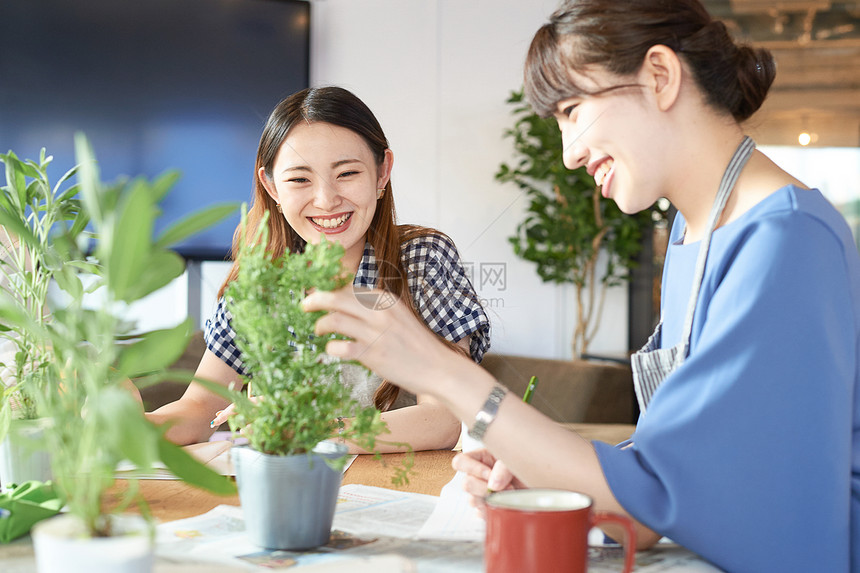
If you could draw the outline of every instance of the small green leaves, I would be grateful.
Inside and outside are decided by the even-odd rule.
[[[351,390],[340,382],[340,363],[324,355],[326,339],[314,335],[315,322],[323,313],[305,313],[300,303],[308,289],[331,290],[350,284],[352,278],[344,273],[340,262],[344,252],[340,244],[321,241],[317,244],[307,244],[303,253],[289,253],[273,258],[266,252],[267,230],[265,217],[260,224],[261,236],[241,248],[238,278],[227,287],[225,299],[232,315],[244,366],[253,376],[251,383],[254,395],[261,399],[254,402],[237,393],[235,401],[236,415],[230,418],[231,429],[246,428],[244,432],[255,449],[270,454],[287,455],[311,451],[319,441],[337,436],[370,444],[386,428],[374,407],[362,408],[351,397]],[[342,428],[337,417],[351,417],[350,424]]]

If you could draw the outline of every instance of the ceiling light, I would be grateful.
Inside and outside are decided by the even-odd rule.
[[[819,138],[817,133],[805,129],[797,136],[798,143],[802,146],[806,146],[817,143]]]

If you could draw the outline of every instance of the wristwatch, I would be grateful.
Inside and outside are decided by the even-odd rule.
[[[480,411],[476,414],[475,421],[468,433],[475,440],[482,441],[484,435],[489,425],[495,418],[500,404],[508,391],[505,387],[499,384],[495,384]]]

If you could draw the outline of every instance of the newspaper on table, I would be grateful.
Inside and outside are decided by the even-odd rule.
[[[260,570],[267,570],[300,566],[310,572],[317,568],[335,572],[341,567],[354,573],[365,566],[374,573],[417,571],[423,573],[463,572],[470,573],[483,571],[483,550],[480,542],[425,541],[416,539],[415,534],[433,510],[438,497],[354,484],[342,486],[338,499],[331,538],[327,545],[310,551],[283,551],[262,549],[252,544],[245,535],[241,507],[222,505],[203,515],[158,525],[156,554],[161,561],[194,561]]]
[[[245,535],[241,507],[222,505],[200,516],[162,524],[157,527],[157,554],[160,562],[202,562],[250,570],[274,570],[299,567],[303,571],[395,573],[483,573],[483,534],[476,534],[482,521],[455,490],[456,482],[446,496],[439,497],[355,484],[342,486],[338,498],[331,539],[325,546],[307,551],[266,550],[252,544]],[[673,572],[710,573],[720,571],[676,544],[664,543],[651,550],[639,552],[636,557],[636,571],[643,573]],[[596,546],[589,549],[589,571],[599,573],[618,572],[623,562],[623,550],[617,546]],[[466,507],[444,507],[460,503]]]

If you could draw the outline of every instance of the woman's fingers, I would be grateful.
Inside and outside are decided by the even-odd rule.
[[[499,460],[494,464],[487,482],[488,491],[500,491],[506,489],[513,489],[514,485],[514,476],[503,462]]]
[[[361,335],[388,329],[395,325],[409,328],[416,319],[402,301],[393,298],[385,304],[380,304],[378,300],[386,298],[387,293],[379,290],[369,290],[358,292],[348,286],[335,291],[317,292],[307,295],[302,303],[304,311],[329,311],[329,313],[317,321],[317,334],[336,332],[352,337],[357,337]]]
[[[332,291],[315,291],[308,294],[302,302],[302,307],[306,312],[319,311],[323,310],[333,312],[349,312],[354,313],[358,312],[363,308],[353,296],[351,286]]]
[[[500,462],[485,448],[457,454],[452,461],[452,467],[458,471],[465,474],[463,481],[463,489],[469,496],[469,504],[479,510],[481,514],[485,515],[485,498],[492,491],[513,488],[513,477],[504,465]],[[491,488],[493,482],[497,487]]]
[[[223,410],[217,411],[212,421],[210,421],[210,428],[215,428],[226,422],[228,418],[234,414],[234,404],[231,403],[228,407]]]
[[[378,317],[368,316],[368,313],[373,313],[358,303],[347,289],[337,291],[312,293],[304,299],[303,304],[305,311],[328,310],[327,314],[318,319],[315,328],[315,334],[322,335],[337,333],[361,342],[374,338],[370,331],[372,327],[371,319]],[[335,344],[326,351],[331,355],[348,359],[355,359],[355,347],[350,344]]]
[[[486,496],[491,492],[518,488],[523,486],[513,475],[504,463],[498,460],[485,448],[457,454],[452,461],[452,467],[456,470],[465,474],[463,482],[463,489],[470,496],[469,503],[483,513]]]
[[[495,457],[487,450],[483,448],[457,454],[452,460],[452,467],[457,471],[463,472],[468,475],[477,477],[485,481],[489,479],[492,467],[495,462]]]
[[[350,341],[340,340],[332,340],[327,343],[325,351],[328,355],[345,360],[361,360],[361,353],[358,349],[356,344]]]
[[[349,341],[330,341],[325,349],[328,354],[342,359],[357,360],[384,378],[401,385],[410,384],[407,389],[415,394],[424,392],[423,383],[428,382],[415,375],[420,372],[423,378],[430,378],[432,369],[440,363],[439,356],[447,356],[448,349],[420,321],[402,301],[392,299],[387,306],[379,303],[385,293],[379,290],[356,293],[347,287],[338,291],[318,292],[308,295],[302,303],[306,311],[326,310],[330,312],[317,320],[315,331],[318,335],[336,333],[349,337]],[[364,297],[360,302],[357,295]]]
[[[452,467],[459,472],[464,473],[463,489],[471,495],[482,499],[487,493],[489,481],[495,459],[485,448],[464,453],[457,454],[452,461]],[[477,503],[473,501],[473,506]]]

